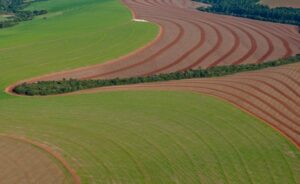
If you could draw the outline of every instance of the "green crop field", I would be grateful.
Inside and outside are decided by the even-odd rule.
[[[16,97],[0,92],[0,133],[24,136],[48,144],[55,150],[60,152],[78,173],[83,183],[124,183],[133,184],[148,183],[155,184],[182,183],[186,184],[199,183],[235,183],[266,184],[270,183],[287,184],[300,183],[300,153],[295,146],[266,124],[223,101],[209,96],[185,92],[141,91],[131,92],[110,92],[65,96],[39,97]],[[34,4],[30,8],[46,8],[50,13],[36,19],[11,28],[0,30],[0,87],[3,91],[6,86],[20,80],[51,72],[98,63],[117,57],[135,49],[153,39],[158,31],[156,26],[149,24],[132,22],[130,13],[120,2],[113,0],[50,0]]]
[[[5,86],[12,82],[34,76],[38,76],[47,73],[99,63],[121,56],[144,45],[154,38],[158,32],[158,27],[151,24],[133,22],[130,11],[118,1],[104,0],[50,0],[37,3],[33,3],[30,9],[46,9],[50,12],[45,15],[38,17],[33,21],[24,22],[15,27],[0,30],[0,60],[1,64],[0,73],[0,87]]]
[[[296,183],[300,181],[300,154],[293,145],[268,126],[225,102],[207,96],[182,92],[149,92],[117,92],[41,98],[17,97],[1,100],[0,107],[1,117],[0,122],[1,132],[28,136],[38,140],[58,147],[68,161],[78,172],[84,183],[192,183]]]

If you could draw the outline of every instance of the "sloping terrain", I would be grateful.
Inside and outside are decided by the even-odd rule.
[[[127,8],[118,1],[104,0],[50,0],[33,3],[28,8],[32,10],[39,9],[37,10],[46,9],[50,13],[37,17],[31,21],[22,22],[17,26],[0,30],[0,60],[1,64],[0,73],[1,78],[0,83],[1,87],[7,85],[11,84],[11,82],[45,74],[89,65],[102,63],[114,58],[116,58],[133,51],[153,40],[158,32],[158,28],[153,25],[145,23],[136,23],[131,20],[131,13]]]
[[[267,122],[273,127],[277,129],[291,139],[294,143],[300,147],[300,94],[300,64],[294,64],[290,65],[267,69],[254,72],[247,72],[225,77],[206,79],[194,79],[148,84],[133,85],[112,87],[105,87],[92,90],[87,90],[87,92],[114,90],[121,90],[156,89],[171,89],[192,91],[209,94],[226,100],[236,105]]]
[[[112,62],[65,72],[52,74],[47,76],[35,78],[31,81],[67,78],[76,78],[85,79],[123,77],[151,75],[164,72],[181,71],[201,67],[209,67],[218,65],[252,63],[259,63],[271,59],[285,57],[300,53],[300,35],[297,31],[297,26],[283,25],[225,16],[210,14],[193,10],[198,4],[190,1],[134,1],[123,1],[133,10],[134,18],[138,20],[145,20],[157,23],[161,26],[161,32],[155,41],[150,45],[128,56]],[[299,107],[298,99],[300,95],[295,92],[294,86],[288,86],[290,82],[299,85],[299,82],[290,75],[297,75],[297,70],[292,73],[276,73],[279,75],[287,78],[283,82],[276,78],[274,72],[270,72],[269,78],[273,79],[276,84],[271,84],[263,78],[261,79],[259,84],[254,83],[250,85],[247,78],[242,78],[243,81],[229,81],[230,84],[223,84],[223,80],[215,79],[209,84],[217,87],[216,91],[220,90],[217,96],[224,98],[232,102],[238,101],[237,105],[245,109],[271,124],[289,137],[299,146],[300,142],[299,137],[299,111],[294,109]],[[204,85],[205,90],[211,89],[209,86],[205,88],[206,82],[201,82],[200,85]],[[191,81],[180,81],[179,84],[189,83]],[[231,93],[232,90],[242,96],[237,96]],[[284,87],[280,88],[276,88],[280,82]],[[294,96],[287,96],[291,91],[294,92]],[[274,69],[263,70],[263,74],[267,71]],[[244,90],[246,86],[250,90]],[[240,75],[234,75],[234,78]]]
[[[58,165],[48,153],[43,150],[23,141],[9,137],[4,136],[0,136],[0,183],[3,184],[24,183],[29,184],[43,183],[44,184],[63,184],[72,183],[70,179],[65,174],[61,167],[58,166]]]
[[[226,102],[209,96],[187,92],[145,91],[138,91],[131,91],[110,92],[64,96],[42,97],[12,97],[0,102],[0,131],[31,137],[55,145],[57,149],[77,172],[83,184],[100,183],[140,183],[153,184],[178,183],[226,183],[231,184],[272,183],[282,183],[297,184],[300,179],[300,152],[293,144],[267,125]]]
[[[266,61],[289,56],[294,55],[300,52],[300,35],[296,26],[283,25],[272,23],[212,14],[201,12],[194,9],[197,4],[188,0],[165,1],[153,0],[140,1],[130,0],[125,0],[124,3],[128,5],[134,12],[134,17],[138,19],[150,21],[160,25],[162,31],[154,43],[139,51],[117,60],[106,63],[64,72],[46,76],[34,80],[48,80],[66,78],[78,78],[82,79],[93,78],[107,78],[137,76],[149,75],[184,70],[201,67],[203,68],[220,65],[252,63],[260,63]]]
[[[300,179],[300,153],[296,146],[258,119],[229,104],[229,101],[260,117],[283,132],[296,142],[299,138],[298,118],[299,98],[299,65],[293,65],[275,69],[269,69],[262,72],[240,74],[225,78],[185,80],[173,82],[133,86],[95,89],[83,94],[64,96],[54,96],[41,98],[21,97],[0,93],[0,132],[28,137],[55,145],[56,151],[60,153],[76,171],[84,184],[97,183],[143,183],[147,184],[184,183],[253,183],[286,183],[297,184]],[[189,1],[171,1],[129,1],[125,3],[136,13],[136,19],[144,19],[158,23],[162,27],[160,36],[150,45],[128,56],[108,63],[53,75],[41,79],[69,77],[88,78],[103,78],[165,72],[193,67],[238,63],[261,62],[298,53],[300,39],[295,27],[202,13],[192,9],[197,5]],[[33,6],[49,6],[50,12],[45,19],[41,18],[15,27],[0,33],[0,39],[6,40],[0,43],[0,85],[2,89],[17,81],[47,73],[92,64],[122,55],[145,43],[155,32],[152,26],[141,22],[135,23],[130,20],[129,14],[115,1],[99,3],[95,0],[50,0]],[[134,43],[135,47],[127,46],[133,38],[142,39]],[[198,93],[199,92],[221,97],[224,101]],[[146,39],[143,34],[148,28],[152,29]],[[111,90],[130,89],[134,91],[111,92]],[[173,92],[161,90],[181,90],[197,92]],[[127,48],[118,54],[115,50],[121,47]],[[160,91],[136,91],[137,89],[150,90],[156,89]],[[103,20],[98,28],[98,17]],[[60,39],[55,39],[56,34],[60,34]],[[105,30],[104,26],[109,26],[110,30]],[[98,51],[98,46],[105,49]],[[31,25],[34,27],[34,38]],[[126,28],[126,32],[121,31]]]

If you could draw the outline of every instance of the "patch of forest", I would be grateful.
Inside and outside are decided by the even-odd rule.
[[[10,27],[18,24],[18,22],[31,20],[36,16],[48,13],[47,12],[47,10],[34,10],[32,11],[28,10],[23,10],[32,3],[35,2],[42,1],[46,1],[44,0],[34,0],[30,1],[26,0],[0,0],[0,16],[3,15],[1,16],[10,15],[5,18],[1,19],[0,24],[0,29],[3,28]]]
[[[175,80],[198,78],[220,77],[222,76],[248,71],[252,71],[266,68],[273,67],[300,62],[300,54],[292,57],[256,64],[233,65],[225,66],[218,66],[205,69],[198,69],[185,71],[181,72],[181,71],[170,73],[139,77],[121,78],[110,79],[104,80],[85,80],[69,79],[65,79],[58,81],[42,81],[34,83],[24,83],[15,87],[13,90],[14,93],[22,95],[35,96],[41,96],[59,94],[72,92],[80,90],[109,86],[124,85],[143,83],[157,82]]]
[[[280,23],[291,24],[300,26],[300,9],[294,8],[283,7],[271,8],[267,5],[259,4],[260,0],[193,0],[199,2],[210,4],[210,7],[201,7],[197,8],[201,11],[203,11],[221,14],[230,15],[247,18],[265,21]]]

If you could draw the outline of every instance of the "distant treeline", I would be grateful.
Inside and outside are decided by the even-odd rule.
[[[193,1],[200,2],[212,5],[206,8],[202,7],[198,8],[199,10],[203,11],[216,13],[236,16],[248,18],[260,20],[281,23],[291,24],[300,26],[300,9],[294,8],[279,7],[277,8],[270,8],[266,5],[259,4],[260,0],[195,0]]]
[[[300,62],[300,55],[289,57],[289,58],[257,64],[234,65],[226,66],[219,66],[213,67],[206,69],[202,69],[190,70],[182,72],[178,72],[141,77],[119,78],[104,80],[85,80],[69,79],[65,79],[58,81],[42,81],[34,83],[24,83],[15,87],[12,92],[19,94],[33,96],[38,95],[40,96],[67,93],[85,89],[108,86],[125,85],[131,84],[146,83],[163,81],[178,80],[184,79],[199,78],[218,77],[241,72],[257,70],[270,67],[274,67],[282,65]]]
[[[21,9],[25,7],[28,3],[27,3],[23,0],[0,0],[0,12],[13,12]]]
[[[36,16],[40,15],[48,13],[47,12],[47,10],[36,10],[32,11],[26,10],[22,10],[26,7],[32,2],[42,1],[46,1],[44,0],[37,0],[33,1],[23,0],[0,0],[0,15],[3,14],[7,14],[12,15],[4,20],[0,21],[0,29],[2,28],[14,26],[15,25],[22,21],[26,21],[31,20]]]

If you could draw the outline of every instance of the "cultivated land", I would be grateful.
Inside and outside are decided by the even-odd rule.
[[[60,153],[77,172],[83,183],[235,183],[300,183],[300,152],[292,143],[266,124],[226,102],[209,96],[187,92],[153,91],[118,91],[116,92],[99,92],[66,96],[38,97],[34,98],[11,96],[2,92],[0,96],[0,132],[14,135],[25,136],[48,145],[54,150]],[[48,0],[50,1],[34,4],[34,6],[48,7],[50,11],[46,20],[42,18],[0,31],[0,38],[6,41],[0,43],[0,54],[1,60],[0,85],[2,89],[17,81],[47,73],[100,62],[120,55],[134,49],[127,40],[137,40],[135,48],[154,38],[157,29],[153,26],[145,23],[133,23],[128,11],[116,1],[108,1],[102,2],[81,0],[69,1]],[[214,51],[219,58],[234,57],[224,54],[237,48],[233,45],[226,51],[219,50],[216,43],[222,40],[223,50],[231,31],[223,26],[243,25],[234,29],[243,39],[237,39],[238,47],[234,55],[246,63],[252,61],[248,57],[259,59],[280,57],[298,52],[299,37],[296,33],[295,27],[244,20],[211,15],[191,10],[195,16],[200,13],[203,21],[212,21],[211,26],[201,23],[205,31],[217,26],[216,32],[201,31],[211,36],[198,38],[207,38],[202,44],[207,45],[205,51],[217,47]],[[264,95],[265,101],[270,100],[281,107],[275,114],[287,109],[283,104],[294,104],[294,111],[279,118],[289,115],[294,118],[297,113],[299,95],[297,91],[298,83],[287,78],[298,80],[298,66],[290,66],[294,72],[288,72],[291,76],[282,79],[282,74],[278,74],[277,86],[256,83],[250,75],[251,81],[244,87],[250,94],[240,93],[241,97],[251,94]],[[182,23],[188,28],[196,31],[192,36],[198,35],[196,20],[192,20],[196,25],[166,16],[163,22],[171,26],[162,34],[170,33],[170,36],[161,36],[155,44],[148,48],[151,53],[162,49],[155,45],[163,47],[175,41],[179,44],[190,40],[191,45],[178,50],[185,53],[194,42],[192,38],[188,39],[189,32],[180,29]],[[173,7],[175,13],[190,11],[184,4],[191,5],[189,1],[171,1],[158,7],[151,2],[145,1],[148,6],[127,2],[137,13],[137,18],[148,20],[137,12],[150,12],[154,9],[142,9],[146,7],[159,8],[168,14]],[[226,93],[238,94],[243,82],[242,74],[228,79],[212,79],[214,83],[223,84],[220,97],[227,99]],[[278,98],[288,100],[281,105],[277,98],[271,99],[266,94],[251,87],[250,84],[266,87],[271,90],[287,88],[296,88],[285,95],[278,92]],[[108,43],[115,43],[115,47],[108,47],[105,51],[107,59],[103,57],[99,45],[95,45],[96,36],[104,49]],[[264,102],[250,97],[267,110],[272,108]],[[98,66],[118,66],[125,59]],[[260,47],[264,43],[270,46],[264,53],[254,46]],[[174,89],[188,89],[179,85],[190,85],[191,81],[186,84],[176,83]],[[259,36],[262,32],[261,39],[251,40],[251,34]],[[98,14],[97,20],[87,22],[86,16],[92,18]],[[116,32],[123,35],[109,42],[109,38],[115,37]],[[222,87],[211,84],[212,92]],[[298,130],[297,125],[289,123],[297,120],[285,121]],[[122,53],[115,53],[120,48],[128,48]],[[173,62],[180,58],[175,53]],[[164,49],[167,53],[174,45]],[[221,35],[227,34],[216,39],[218,31]],[[136,39],[128,38],[130,32]],[[252,24],[259,28],[256,33]],[[275,82],[269,76],[267,81]],[[221,19],[229,23],[223,25]],[[128,32],[124,33],[124,27],[128,28]],[[159,86],[150,89],[163,89]],[[176,8],[174,2],[182,7]],[[185,63],[194,61],[184,59]],[[172,87],[172,83],[167,85],[168,89]],[[156,63],[153,55],[151,62]],[[62,36],[56,40],[56,34]],[[118,75],[126,76],[122,71]],[[268,72],[259,75],[268,76]],[[104,21],[111,16],[111,21]],[[233,79],[240,82],[233,84]],[[95,33],[89,36],[88,31]],[[286,69],[278,68],[278,72]],[[208,85],[200,83],[200,87]],[[163,44],[162,39],[168,39]],[[288,99],[295,97],[295,101]],[[106,33],[101,34],[104,28]],[[142,54],[143,50],[135,55]],[[203,55],[202,51],[196,54]],[[243,101],[236,98],[237,102]],[[191,84],[193,90],[195,85]],[[231,80],[227,82],[221,80]]]
[[[33,21],[23,22],[16,27],[0,30],[0,48],[1,74],[0,87],[10,85],[11,81],[25,79],[30,77],[67,69],[99,63],[121,56],[146,44],[153,39],[158,32],[158,28],[154,25],[143,23],[136,23],[131,20],[131,14],[125,6],[116,1],[102,0],[104,1],[94,0],[72,0],[52,0],[33,4],[30,8],[35,9],[47,9],[49,13],[38,18]],[[42,19],[45,15],[48,19]]]
[[[39,78],[36,80],[46,80],[68,78],[78,78],[82,79],[93,78],[104,78],[125,77],[143,75],[149,75],[159,73],[164,73],[201,67],[208,67],[220,65],[251,63],[259,63],[293,55],[299,53],[300,36],[298,32],[298,27],[233,17],[211,14],[197,11],[195,8],[197,4],[188,0],[165,1],[161,0],[145,0],[147,1],[123,0],[135,13],[135,18],[142,19],[157,23],[161,26],[161,32],[155,43],[151,45],[146,49],[124,58],[112,61],[107,63],[52,75]]]
[[[24,183],[32,183],[55,184],[63,184],[72,183],[70,179],[71,178],[67,178],[63,170],[51,159],[51,155],[27,142],[16,139],[9,137],[0,135],[0,164],[0,180],[1,184]]]
[[[219,183],[276,183],[295,183],[299,181],[300,154],[296,147],[278,133],[262,122],[227,103],[208,96],[183,92],[116,92],[40,98],[12,97],[1,101],[0,105],[1,119],[1,132],[12,133],[19,135],[24,135],[55,146],[53,150],[59,150],[72,167],[76,169],[83,183],[200,183]]]
[[[127,86],[106,87],[83,91],[89,93],[91,92],[102,91],[150,89],[181,90],[204,93],[222,98],[236,105],[267,122],[273,127],[280,131],[289,138],[300,148],[300,114],[298,110],[300,107],[300,93],[298,92],[300,87],[300,64],[291,64],[291,65],[276,67],[253,72],[246,72],[229,76],[209,79],[192,79],[157,83],[151,84],[142,84]]]
[[[261,0],[261,2],[270,6],[271,7],[289,7],[300,8],[300,1],[298,0]]]

